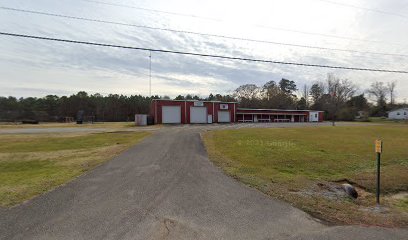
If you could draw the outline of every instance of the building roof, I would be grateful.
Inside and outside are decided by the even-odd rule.
[[[223,103],[232,103],[237,104],[237,102],[229,102],[214,100],[213,101],[207,100],[180,100],[164,99],[152,99],[152,101],[166,101],[183,102],[206,102]]]
[[[250,115],[300,115],[304,116],[307,115],[307,112],[279,112],[275,111],[277,112],[238,112],[235,114]]]
[[[290,112],[323,112],[325,111],[313,110],[299,110],[277,109],[262,109],[246,108],[237,108],[237,110],[241,110],[256,111],[272,111],[287,112],[285,111]]]

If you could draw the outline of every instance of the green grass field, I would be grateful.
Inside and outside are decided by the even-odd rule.
[[[408,224],[407,195],[400,198],[392,197],[396,194],[408,192],[408,126],[387,124],[375,126],[354,126],[291,128],[249,129],[214,131],[204,135],[204,140],[211,159],[227,173],[245,183],[273,196],[286,200],[314,215],[332,222],[359,224],[370,224],[390,226],[398,226]],[[382,158],[382,191],[384,195],[383,202],[387,209],[387,214],[377,214],[369,209],[375,204],[374,194],[375,190],[375,163],[374,141],[377,137],[384,141],[384,152]],[[325,197],[325,186],[336,186],[345,180],[355,183],[360,189],[361,197],[355,201],[348,199],[333,199]]]
[[[388,119],[385,117],[369,117],[368,120],[369,122],[376,123],[385,123],[398,124],[396,123],[401,124],[408,124],[408,121],[406,120],[394,120]]]
[[[111,133],[51,134],[7,135],[0,135],[0,207],[8,207],[20,203],[42,193],[50,190],[72,179],[119,154],[130,146],[135,144],[150,134],[146,132],[109,132]]]
[[[0,129],[10,129],[31,128],[66,128],[64,127],[73,128],[71,127],[78,128],[112,128],[119,129],[123,128],[134,127],[135,126],[134,122],[96,122],[92,124],[88,123],[80,124],[76,124],[75,122],[67,123],[43,122],[38,123],[40,124],[27,124],[15,123],[7,122],[9,123],[1,122],[0,123]]]

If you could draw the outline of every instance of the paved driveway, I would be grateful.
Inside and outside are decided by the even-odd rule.
[[[209,161],[199,135],[203,127],[165,127],[118,157],[69,183],[57,189],[11,209],[0,209],[0,239],[223,239],[360,239],[407,239],[408,230],[358,227],[328,227],[305,213],[281,201],[269,197],[226,176]]]

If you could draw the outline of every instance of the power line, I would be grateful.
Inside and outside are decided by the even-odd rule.
[[[313,64],[293,62],[279,61],[270,60],[239,57],[226,56],[201,53],[178,51],[161,49],[157,49],[140,47],[134,47],[121,45],[101,43],[84,41],[72,40],[66,39],[45,37],[30,35],[20,34],[5,32],[0,32],[0,35],[10,36],[15,37],[35,39],[62,42],[80,44],[107,47],[127,49],[155,52],[175,54],[193,56],[214,58],[221,59],[234,60],[252,62],[271,63],[276,64],[289,65],[310,67],[314,67],[335,69],[339,69],[359,71],[381,72],[392,73],[397,73],[408,74],[408,71],[402,70],[375,69],[373,68],[349,67],[327,65]]]
[[[285,46],[313,49],[335,51],[364,54],[381,55],[403,57],[408,57],[406,54],[388,53],[380,52],[364,51],[349,49],[332,48],[307,45],[295,44],[255,39],[254,39],[214,34],[197,32],[167,28],[163,28],[141,25],[119,22],[88,18],[72,16],[52,13],[13,8],[8,7],[0,6],[0,9],[20,12],[41,15],[79,20],[94,22],[106,24],[111,24],[139,28],[180,33],[219,38],[236,40],[252,42]]]
[[[341,6],[346,7],[358,9],[372,12],[381,14],[394,16],[406,19],[408,19],[408,16],[396,13],[390,12],[372,8],[362,7],[351,4],[346,3],[342,3],[334,1],[328,0],[314,0],[317,1],[323,2],[327,3]]]
[[[152,12],[157,13],[162,13],[166,14],[179,16],[196,18],[214,21],[221,21],[221,19],[219,19],[208,17],[182,13],[166,11],[153,9],[140,7],[129,5],[117,3],[112,3],[100,1],[92,0],[82,0],[82,1],[100,4],[112,6],[122,7],[135,9],[139,10]]]
[[[393,44],[394,45],[404,45],[399,43],[389,43],[383,41],[363,39],[337,35],[320,33],[303,31],[299,30],[276,27],[254,24],[247,24],[250,26],[254,27],[274,30],[287,32],[296,33],[307,35],[318,36],[329,38],[357,41],[364,42]],[[181,13],[166,11],[152,9],[139,7],[132,5],[121,4],[104,2],[103,1],[89,0],[82,0],[82,1],[100,4],[119,7],[126,8],[135,9],[152,12],[156,13],[160,13],[173,15],[185,17],[193,17],[199,19],[215,21],[220,22],[226,22],[222,19],[211,18],[202,16],[185,14]]]
[[[263,25],[253,25],[256,27],[280,31],[295,33],[303,34],[305,35],[318,36],[328,38],[332,38],[346,40],[357,41],[362,42],[366,42],[380,44],[385,44],[401,46],[405,46],[404,44],[400,43],[392,42],[388,42],[376,40],[372,40],[343,36],[328,34],[312,32],[308,32],[299,30],[289,29],[284,28],[274,27]]]

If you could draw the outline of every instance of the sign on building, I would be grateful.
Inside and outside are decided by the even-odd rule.
[[[194,106],[200,107],[204,106],[204,102],[200,101],[195,101],[194,104]]]
[[[220,104],[220,109],[223,110],[228,110],[228,104]]]

